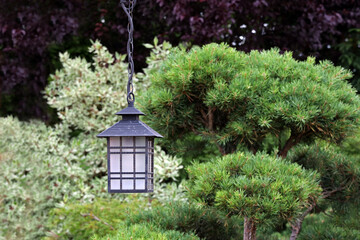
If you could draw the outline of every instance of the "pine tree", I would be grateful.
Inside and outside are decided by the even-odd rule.
[[[152,85],[142,101],[143,108],[148,114],[147,120],[169,140],[173,141],[190,132],[200,135],[217,145],[222,154],[227,154],[235,151],[239,145],[245,146],[255,154],[259,150],[266,139],[271,137],[276,140],[279,157],[285,157],[290,149],[299,143],[314,137],[325,139],[335,142],[342,140],[358,126],[360,100],[355,91],[345,80],[351,78],[351,73],[343,68],[334,66],[331,62],[325,61],[315,64],[314,58],[309,58],[305,61],[296,61],[289,51],[281,55],[277,49],[260,52],[256,51],[246,54],[235,50],[224,44],[209,44],[201,48],[195,47],[189,52],[178,49],[165,61],[159,71],[151,75]]]
[[[314,58],[309,58],[305,61],[296,61],[290,52],[281,53],[276,49],[261,52],[255,51],[248,53],[239,52],[225,44],[210,44],[202,47],[196,47],[187,52],[182,49],[175,50],[163,64],[158,72],[151,75],[152,85],[142,101],[143,108],[148,115],[147,120],[153,127],[161,132],[169,142],[174,141],[190,133],[200,136],[210,144],[216,145],[221,153],[225,155],[244,149],[251,151],[255,155],[271,142],[270,149],[275,149],[279,158],[286,158],[290,149],[303,142],[312,143],[316,139],[323,139],[334,143],[338,143],[353,133],[359,126],[358,119],[360,115],[360,100],[355,91],[346,81],[352,77],[350,72],[327,61],[316,64]],[[317,202],[313,202],[304,212],[298,215],[298,221],[292,221],[293,240],[299,235],[303,219],[314,207]],[[328,197],[325,190],[322,197]]]
[[[282,219],[291,220],[304,209],[316,202],[319,197],[321,192],[321,188],[318,184],[319,176],[315,171],[305,170],[299,165],[274,157],[261,153],[254,155],[250,153],[237,153],[230,154],[207,163],[195,164],[189,168],[190,183],[188,188],[191,196],[207,206],[216,206],[223,210],[230,215],[238,215],[244,217],[244,239],[249,240],[256,239],[256,228],[258,224],[265,224],[270,225]]]

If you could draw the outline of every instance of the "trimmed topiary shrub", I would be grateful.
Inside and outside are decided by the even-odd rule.
[[[321,193],[321,189],[318,183],[319,176],[316,172],[302,169],[301,166],[289,162],[275,157],[260,153],[256,155],[248,153],[233,153],[225,156],[221,158],[217,158],[208,163],[196,164],[188,168],[190,180],[187,188],[191,197],[203,204],[207,206],[213,206],[225,212],[229,215],[234,215],[244,217],[244,239],[255,239],[256,229],[259,224],[271,225],[282,219],[290,221],[294,218],[310,205],[318,199]]]
[[[325,60],[316,65],[314,58],[309,58],[305,61],[296,61],[290,52],[282,54],[276,49],[261,52],[253,50],[249,53],[239,52],[225,44],[209,44],[202,47],[194,47],[188,52],[179,49],[173,52],[162,64],[159,71],[155,72],[150,76],[152,84],[142,100],[143,109],[147,115],[147,121],[155,129],[159,129],[160,133],[169,141],[174,141],[190,132],[199,135],[209,142],[218,147],[221,153],[226,154],[234,151],[241,145],[254,153],[260,150],[266,137],[273,136],[275,141],[274,146],[277,150],[279,156],[285,157],[292,147],[312,137],[316,137],[336,142],[341,140],[352,133],[360,125],[357,120],[360,116],[360,99],[355,90],[346,80],[352,77],[352,73]]]

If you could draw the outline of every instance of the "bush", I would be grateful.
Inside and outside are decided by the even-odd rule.
[[[358,157],[354,156],[350,156],[340,152],[338,148],[330,145],[322,146],[319,144],[314,144],[310,146],[301,145],[297,147],[289,154],[288,159],[291,161],[299,164],[305,168],[315,170],[321,174],[320,183],[324,191],[324,195],[330,194],[327,198],[331,199],[333,204],[343,205],[343,203],[351,200],[354,201],[360,196],[360,166],[358,162]]]
[[[60,54],[60,61],[63,67],[54,74],[50,76],[50,82],[45,90],[45,97],[49,105],[57,110],[58,115],[62,122],[70,127],[89,133],[94,132],[99,132],[109,127],[118,121],[118,116],[114,114],[127,106],[126,93],[126,89],[128,78],[128,66],[124,61],[126,56],[115,53],[114,57],[99,41],[93,42],[88,51],[93,54],[93,61],[90,62],[82,58],[70,58],[69,53]],[[162,44],[154,44],[151,57],[147,57],[148,67],[142,70],[146,73],[156,71],[159,67],[160,62],[167,56],[171,48],[169,43],[165,42]],[[138,74],[133,78],[136,95],[147,89],[150,83],[146,74]],[[155,57],[154,53],[159,54]]]
[[[360,115],[360,99],[355,90],[346,80],[351,78],[352,74],[347,70],[335,66],[328,61],[323,61],[316,65],[314,58],[309,58],[305,61],[296,61],[290,52],[282,54],[276,49],[261,52],[253,51],[249,53],[239,52],[225,44],[208,44],[201,48],[195,47],[188,52],[184,50],[176,50],[164,61],[159,70],[151,75],[152,84],[142,100],[143,109],[150,125],[161,133],[169,141],[173,141],[189,133],[194,133],[217,147],[223,155],[236,151],[240,144],[255,153],[260,150],[263,142],[269,136],[273,136],[277,140],[275,146],[279,156],[286,157],[288,151],[295,145],[312,137],[316,137],[336,142],[341,140],[352,133],[359,125],[358,119]],[[283,134],[287,132],[287,138],[281,142]]]
[[[58,75],[54,75],[51,83],[46,91],[48,100],[57,110],[62,122],[53,127],[48,127],[44,124],[39,122],[20,122],[12,117],[0,118],[0,184],[0,238],[13,239],[37,239],[45,235],[47,230],[46,223],[49,211],[55,207],[61,208],[76,201],[80,203],[88,203],[94,200],[95,196],[99,198],[113,198],[124,199],[124,194],[107,194],[106,153],[106,143],[96,138],[95,135],[116,120],[115,114],[121,105],[120,100],[115,98],[114,94],[123,93],[124,90],[112,88],[112,84],[118,81],[118,76],[126,76],[127,65],[121,61],[125,57],[118,55],[118,60],[114,64],[112,56],[100,43],[95,42],[90,50],[94,51],[94,63],[89,63],[81,59],[70,59],[66,53],[60,58],[65,69],[58,71]],[[178,171],[182,168],[181,159],[170,157],[156,147],[155,159],[158,163],[156,171],[156,191],[153,196],[165,201],[175,198],[181,198],[183,190],[174,181],[179,175]],[[55,232],[60,233],[69,229],[61,229],[62,225],[71,228],[71,226],[59,224],[57,229],[51,228]],[[102,110],[96,108],[97,101],[101,106]],[[163,45],[157,45],[158,51]],[[140,83],[138,89],[142,88]]]
[[[217,158],[208,163],[196,164],[188,168],[190,178],[188,187],[190,196],[201,203],[207,206],[213,206],[231,215],[237,215],[245,218],[245,227],[251,228],[255,237],[256,226],[261,224],[272,225],[282,220],[286,220],[290,221],[297,217],[301,212],[318,199],[321,193],[321,189],[318,183],[319,176],[316,172],[302,169],[300,166],[278,158],[260,153],[254,155],[250,153],[233,153],[225,156],[221,158]]]
[[[328,211],[325,215],[324,213],[318,214],[314,214],[305,219],[302,231],[299,236],[299,240],[312,240],[335,239],[347,239],[358,240],[360,239],[359,216],[360,218],[359,209],[350,209],[354,212],[348,212],[339,219],[332,211]],[[352,223],[348,223],[350,219]]]
[[[173,230],[164,230],[157,227],[157,226],[146,223],[141,224],[126,225],[124,224],[119,225],[119,229],[117,230],[117,234],[113,235],[109,235],[105,237],[101,238],[96,236],[91,239],[96,240],[121,240],[125,239],[140,240],[198,240],[200,239],[193,234],[189,234],[183,233]]]
[[[139,214],[130,216],[127,220],[128,224],[137,224],[147,222],[157,226],[162,229],[179,231],[185,233],[193,232],[199,237],[209,240],[238,239],[242,237],[242,220],[236,217],[231,218],[213,208],[206,208],[190,203],[173,202],[162,206],[158,206],[143,212],[139,212]]]
[[[68,199],[88,201],[94,197],[89,190],[92,184],[87,183],[87,175],[85,170],[77,163],[77,159],[81,158],[82,153],[76,150],[84,148],[81,142],[79,147],[77,142],[66,143],[59,135],[63,134],[63,130],[60,126],[57,128],[50,128],[39,122],[22,123],[11,117],[6,118],[0,118],[0,170],[1,174],[0,179],[0,228],[3,234],[6,239],[36,239],[44,235],[47,212],[58,203]],[[92,187],[98,190],[98,185]]]
[[[84,204],[78,203],[67,204],[61,208],[56,208],[51,211],[47,226],[50,231],[48,235],[48,239],[72,239],[76,240],[89,239],[95,234],[99,237],[104,236],[110,233],[115,233],[120,223],[126,219],[129,215],[138,213],[140,211],[144,211],[147,205],[147,201],[130,198],[125,201],[121,201],[114,199],[97,199],[93,202]]]
[[[117,54],[114,57],[106,48],[97,41],[92,43],[89,52],[93,53],[93,62],[89,62],[84,59],[77,58],[73,59],[66,53],[60,55],[60,60],[63,68],[50,77],[52,80],[45,90],[47,100],[50,106],[56,108],[62,123],[71,129],[80,132],[79,138],[86,141],[89,149],[87,157],[83,159],[82,166],[89,170],[89,178],[106,175],[105,156],[105,144],[102,140],[94,139],[94,136],[119,120],[115,113],[127,106],[126,95],[126,85],[128,77],[127,69],[128,65],[123,62],[126,56]],[[180,199],[184,198],[182,185],[176,183],[181,167],[181,159],[168,156],[160,148],[156,148],[155,181],[155,191],[153,196],[163,201],[167,201],[170,199]],[[143,92],[150,84],[147,73],[154,72],[158,69],[162,60],[166,58],[172,48],[170,44],[165,41],[160,45],[156,38],[153,45],[147,44],[148,47],[152,49],[151,55],[147,58],[148,67],[144,69],[145,74],[137,74],[138,78],[134,78],[134,85],[136,88],[136,94]],[[95,170],[93,166],[97,166]]]

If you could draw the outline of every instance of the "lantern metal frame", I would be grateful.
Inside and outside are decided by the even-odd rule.
[[[134,107],[128,107],[115,114],[122,115],[122,120],[118,122],[98,135],[99,138],[107,138],[107,154],[108,176],[108,193],[136,193],[153,192],[154,182],[154,138],[162,138],[162,136],[147,125],[139,120],[139,116],[144,114]],[[123,172],[123,154],[133,155],[133,172]],[[145,172],[136,172],[136,155],[145,154]],[[112,172],[111,165],[111,154],[119,155],[119,172]],[[122,141],[123,137],[133,137],[132,146],[126,147],[123,146]],[[133,180],[133,189],[123,189],[123,180]],[[145,146],[137,146],[136,141],[137,137],[145,137]],[[112,180],[120,180],[120,189],[112,189],[111,184]],[[118,137],[120,142],[119,146],[111,146],[110,139]],[[145,184],[144,189],[136,188],[137,180],[145,180]],[[119,152],[113,152],[112,149],[119,149]],[[132,152],[122,150],[126,149],[133,149]],[[143,150],[145,151],[136,151],[139,149]],[[136,176],[138,175],[143,175],[143,177]],[[116,177],[112,176],[116,173]],[[127,176],[132,174],[132,177]]]

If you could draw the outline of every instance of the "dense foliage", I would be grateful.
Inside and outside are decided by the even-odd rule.
[[[60,61],[63,67],[54,74],[50,76],[51,81],[45,90],[46,98],[50,106],[57,109],[58,116],[63,123],[76,128],[87,132],[96,131],[100,131],[113,124],[119,118],[114,113],[114,108],[122,109],[126,107],[127,64],[124,62],[125,56],[116,54],[115,58],[98,41],[93,43],[89,50],[90,52],[94,53],[93,59],[93,63],[89,63],[86,59],[80,58],[70,58],[69,54],[60,54]],[[140,83],[137,88],[143,87]]]
[[[245,228],[250,219],[255,226],[260,223],[278,228],[281,218],[293,225],[300,218],[300,228],[304,217],[312,211],[324,211],[327,215],[312,214],[309,220],[305,219],[304,230],[299,234],[299,239],[352,238],[359,232],[358,224],[359,162],[356,143],[358,139],[348,139],[342,147],[347,155],[339,153],[339,147],[302,145],[291,152],[300,142],[313,143],[315,137],[330,140],[336,143],[348,137],[358,127],[359,99],[345,81],[352,74],[327,62],[316,64],[312,58],[302,62],[294,60],[289,52],[281,56],[277,50],[248,53],[237,52],[226,45],[212,44],[186,52],[184,47],[171,51],[170,43],[159,44],[156,38],[153,45],[145,45],[152,51],[143,74],[136,74],[137,97],[148,88],[150,78],[152,83],[139,108],[154,115],[149,117],[154,128],[167,134],[168,140],[160,144],[175,155],[185,157],[187,166],[198,160],[190,169],[189,195],[211,208],[186,203],[183,184],[177,182],[182,168],[182,159],[166,155],[160,148],[156,148],[156,190],[153,195],[131,198],[106,193],[105,143],[93,137],[118,119],[112,114],[124,107],[121,100],[112,96],[125,97],[124,90],[117,81],[125,83],[127,65],[123,63],[124,55],[112,55],[98,42],[93,42],[90,51],[93,56],[91,61],[71,58],[68,53],[62,54],[60,60],[64,68],[51,75],[51,82],[45,91],[47,100],[56,110],[61,122],[52,128],[38,122],[23,123],[11,117],[0,119],[0,172],[4,173],[0,182],[0,222],[0,239],[39,238],[47,234],[50,239],[88,238],[95,233],[94,239],[199,239],[239,239],[243,231],[240,216],[245,216]],[[278,239],[289,233],[274,232],[269,228],[259,233],[271,239]],[[277,158],[275,154],[285,157],[309,170],[303,170],[296,164]],[[143,197],[157,199],[146,206]],[[318,175],[323,189],[322,196],[316,180]],[[241,198],[234,197],[233,192],[243,193]],[[270,151],[274,156],[265,155],[262,150]],[[162,60],[174,51],[163,65]],[[230,154],[221,158],[213,158],[221,154]],[[118,198],[123,201],[112,201],[107,198]],[[169,140],[174,140],[175,145],[169,146]],[[333,228],[328,232],[325,223]],[[241,153],[249,149],[253,154]],[[119,81],[115,76],[123,76]],[[172,200],[181,201],[169,204]]]
[[[174,44],[185,41],[200,45],[214,41],[227,43],[241,50],[264,49],[278,47],[282,50],[293,50],[295,58],[303,58],[312,55],[320,59],[330,59],[338,64],[338,56],[349,54],[335,47],[340,43],[345,42],[350,28],[360,28],[360,2],[352,0],[309,1],[284,2],[280,0],[253,1],[245,0],[224,1],[226,0],[196,1],[175,0],[171,1],[157,0],[145,0],[138,3],[135,9],[135,43],[137,66],[139,70],[145,65],[145,58],[149,51],[140,45],[158,36],[161,40],[165,39]],[[0,51],[2,103],[1,114],[15,113],[24,118],[33,117],[46,117],[46,107],[41,98],[41,91],[45,87],[48,74],[55,67],[50,64],[54,62],[52,50],[57,49],[61,51],[69,50],[75,54],[87,55],[84,45],[89,45],[88,38],[99,39],[113,51],[125,52],[127,36],[127,21],[126,16],[115,0],[104,1],[90,0],[79,1],[65,0],[48,0],[34,1],[20,0],[14,1],[0,0]]]
[[[53,209],[50,213],[50,215],[47,226],[49,230],[48,237],[45,239],[80,239],[78,240],[89,239],[94,235],[101,236],[105,236],[110,233],[115,233],[118,227],[129,215],[138,213],[140,211],[144,211],[147,207],[147,203],[146,199],[139,201],[139,199],[133,197],[129,197],[124,201],[120,201],[117,199],[97,199],[91,203],[69,203],[60,208]],[[153,206],[156,205],[154,200]]]
[[[314,58],[309,58],[305,61],[298,61],[293,58],[291,53],[280,54],[277,49],[261,52],[253,51],[248,54],[238,52],[224,44],[210,44],[202,47],[194,47],[188,52],[183,49],[177,49],[172,52],[157,72],[150,74],[152,85],[140,104],[148,115],[147,120],[166,137],[164,143],[165,148],[173,145],[170,152],[176,152],[179,146],[184,147],[205,142],[209,145],[218,148],[218,152],[210,150],[210,158],[206,158],[209,153],[209,148],[199,149],[205,159],[195,159],[205,162],[220,153],[224,155],[240,150],[251,151],[255,156],[261,149],[284,158],[291,149],[301,143],[312,144],[316,138],[338,143],[355,133],[359,125],[359,99],[354,89],[345,81],[351,77],[351,73],[326,61],[316,64]],[[323,169],[317,169],[322,175],[324,189],[320,199],[329,199],[334,193],[344,198],[355,197],[354,192],[357,188],[352,181],[341,182],[346,185],[339,193],[335,185],[340,181],[354,177],[351,172],[346,172],[346,168],[357,165],[346,165],[344,178],[330,182],[325,182],[336,169],[331,167],[341,163],[343,156],[331,163],[331,157],[326,164],[322,158],[314,160],[319,166],[328,165]],[[318,203],[317,201],[309,201],[300,213],[294,215],[290,222],[292,230],[291,238],[295,239],[299,234],[305,217],[312,212]],[[301,162],[305,168],[312,169],[311,165],[307,165]],[[213,181],[209,181],[210,186]]]
[[[298,239],[305,240],[312,240],[335,239],[349,239],[360,240],[360,228],[358,222],[359,217],[360,219],[360,212],[358,208],[353,208],[349,211],[345,211],[340,215],[334,215],[332,211],[330,210],[324,213],[317,214],[313,214],[306,218],[304,222],[304,228],[300,234]]]
[[[229,239],[239,239],[242,234],[242,225],[241,227],[242,220],[236,216],[232,217],[227,216],[226,213],[221,212],[214,208],[208,208],[202,207],[191,202],[187,203],[177,202],[171,202],[163,206],[158,206],[130,216],[127,220],[127,224],[137,224],[147,222],[157,226],[162,229],[169,230],[175,230],[186,233],[193,232],[202,239],[214,240]]]
[[[21,122],[11,117],[0,118],[0,170],[1,174],[0,189],[0,239],[37,239],[45,235],[49,228],[46,224],[49,211],[55,207],[63,207],[76,201],[80,204],[90,202],[98,198],[111,198],[124,199],[124,194],[107,194],[106,151],[106,143],[94,137],[112,122],[108,119],[117,120],[112,116],[119,110],[120,104],[107,104],[115,99],[106,95],[107,100],[102,101],[104,114],[94,115],[91,110],[96,108],[96,102],[92,99],[100,97],[94,94],[93,84],[85,84],[79,76],[85,76],[89,83],[96,78],[92,75],[99,75],[95,80],[100,82],[99,89],[106,94],[118,93],[112,89],[111,76],[126,73],[127,65],[120,61],[113,64],[118,74],[106,71],[112,68],[100,64],[107,57],[112,57],[107,50],[97,42],[89,51],[98,50],[94,55],[95,64],[103,66],[103,69],[97,68],[97,74],[91,71],[89,63],[80,59],[62,58],[65,68],[62,72],[70,74],[61,74],[53,80],[47,91],[49,98],[61,117],[62,122],[53,127],[48,127],[42,122]],[[178,199],[183,199],[183,189],[181,183],[178,187],[176,182],[181,168],[181,159],[168,156],[159,148],[155,148],[156,161],[155,178],[156,190],[151,197],[163,202]],[[50,226],[51,230],[63,236],[67,231],[72,232],[67,227],[72,226],[65,223]],[[80,95],[67,95],[68,87],[67,82],[73,82],[72,90]],[[141,81],[136,84],[141,89]],[[161,49],[162,44],[156,48]],[[158,65],[152,64],[153,68]]]
[[[358,91],[359,93],[360,87],[360,29],[350,29],[348,34],[345,39],[344,42],[340,43],[337,47],[340,51],[341,55],[339,59],[340,64],[345,68],[351,69],[353,71],[354,75],[353,80],[352,78],[351,83]]]
[[[157,226],[145,223],[140,224],[136,224],[130,225],[120,224],[119,229],[115,235],[114,234],[103,237],[99,237],[95,236],[92,240],[120,240],[124,239],[139,240],[201,240],[195,234],[191,233],[182,233],[178,231],[174,230],[164,230],[157,227]]]
[[[294,164],[275,157],[260,153],[254,154],[234,153],[236,154],[229,154],[221,158],[215,159],[207,163],[195,164],[189,168],[189,192],[192,197],[205,205],[211,206],[215,206],[230,215],[236,215],[245,217],[245,221],[249,221],[252,225],[265,224],[272,225],[278,221],[284,219],[291,221],[305,209],[319,198],[321,192],[321,188],[318,184],[318,175],[313,171],[306,170],[302,169],[300,165]]]
[[[87,201],[104,194],[105,179],[92,179],[88,182],[86,170],[80,166],[89,147],[84,141],[76,140],[65,143],[61,136],[64,129],[58,128],[48,128],[42,123],[22,123],[10,117],[0,119],[0,149],[1,157],[0,170],[1,174],[0,193],[0,231],[5,239],[36,239],[44,234],[44,226],[47,212],[59,202],[66,202],[70,199]]]
[[[288,159],[303,166],[307,169],[313,169],[320,173],[321,177],[321,185],[324,190],[324,195],[333,202],[333,208],[336,205],[341,208],[348,202],[357,200],[360,196],[360,173],[359,156],[353,157],[342,153],[332,146],[322,147],[316,144],[310,146],[302,145],[297,147],[289,154]]]
[[[351,73],[326,61],[316,65],[313,58],[309,58],[305,61],[296,61],[290,53],[280,54],[276,49],[260,52],[256,51],[246,54],[229,47],[225,44],[209,44],[201,48],[195,47],[188,52],[184,50],[177,50],[165,60],[159,71],[151,75],[152,85],[142,101],[145,111],[148,115],[147,119],[155,129],[159,129],[169,142],[189,133],[194,133],[203,137],[213,144],[218,145],[220,152],[224,154],[235,151],[238,145],[242,144],[254,153],[261,149],[264,141],[270,137],[275,138],[275,146],[279,156],[285,157],[290,149],[297,144],[312,137],[328,139],[334,142],[342,140],[358,126],[360,98],[356,95],[354,90],[345,80],[351,78]]]

